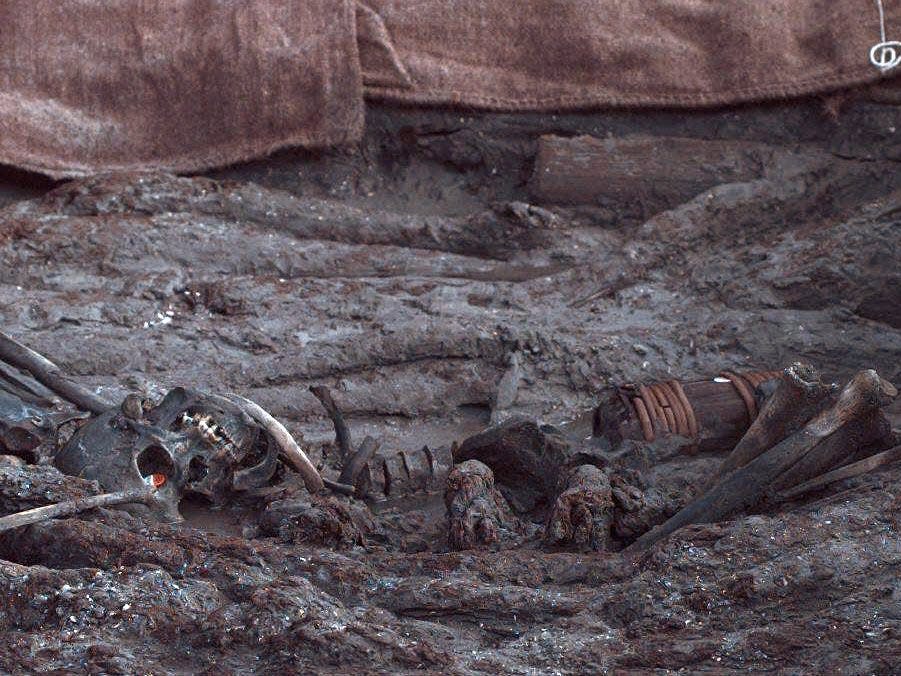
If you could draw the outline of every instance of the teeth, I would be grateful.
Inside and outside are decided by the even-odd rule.
[[[233,446],[234,442],[220,425],[212,420],[211,415],[202,415],[192,416],[184,412],[180,419],[180,424],[182,428],[190,428],[194,430],[209,444],[213,446],[222,445]]]

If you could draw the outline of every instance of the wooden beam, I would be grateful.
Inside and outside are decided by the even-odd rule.
[[[563,137],[550,135],[541,137],[529,187],[532,198],[538,203],[573,205],[623,206],[627,208],[642,207],[646,216],[685,202],[706,189],[720,184],[752,180],[762,177],[771,151],[767,145],[744,141],[708,140],[674,137],[654,137],[598,138],[590,136]]]

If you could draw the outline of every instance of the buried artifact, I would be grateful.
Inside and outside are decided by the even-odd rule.
[[[96,481],[102,489],[119,498],[108,498],[104,504],[133,504],[147,509],[156,519],[179,520],[178,503],[188,493],[202,496],[215,506],[222,506],[232,494],[262,487],[272,479],[280,455],[300,473],[308,490],[316,493],[326,484],[287,429],[255,403],[234,394],[219,395],[182,387],[172,388],[156,406],[132,393],[117,408],[72,382],[50,361],[0,332],[0,359],[33,377],[36,383],[26,378],[0,378],[2,402],[11,420],[4,422],[7,432],[1,440],[6,451],[34,451],[40,443],[40,435],[32,433],[26,448],[9,447],[8,439],[20,439],[31,429],[40,425],[45,433],[57,432],[59,425],[49,422],[85,417],[78,414],[60,414],[37,405],[38,400],[52,407],[56,402],[49,398],[56,394],[76,406],[95,414],[52,454],[52,463],[63,473]],[[13,405],[15,394],[30,400]],[[82,510],[97,506],[89,502],[82,505]],[[46,518],[57,515],[48,512]]]
[[[357,513],[364,503],[352,508],[316,497],[324,490],[366,501],[374,512],[408,506],[407,498],[444,501],[448,549],[529,546],[638,553],[687,524],[710,522],[791,499],[832,482],[873,470],[898,458],[896,435],[881,410],[898,392],[872,370],[861,371],[839,392],[808,365],[795,364],[780,372],[724,373],[711,381],[624,386],[599,395],[590,435],[514,417],[449,447],[383,451],[371,436],[354,449],[349,428],[327,387],[311,387],[334,424],[341,468],[337,482],[323,477],[283,425],[249,399],[175,386],[156,404],[131,393],[116,407],[75,384],[50,361],[0,333],[0,362],[31,375],[35,380],[4,367],[0,374],[0,451],[50,461],[63,473],[95,481],[105,493],[32,509],[0,518],[0,531],[101,506],[122,505],[161,520],[180,520],[179,503],[186,495],[200,495],[217,508],[242,492],[271,491],[280,457],[297,470],[312,501],[284,495],[266,518],[281,532],[282,519],[300,518],[330,528],[325,522],[334,519],[364,523]],[[665,486],[667,461],[708,462],[694,487]],[[353,526],[351,541],[363,541],[368,526]],[[62,409],[58,396],[91,415]],[[71,436],[61,432],[70,422],[79,427]]]

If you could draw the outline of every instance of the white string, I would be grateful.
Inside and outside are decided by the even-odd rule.
[[[872,64],[883,72],[890,70],[901,64],[901,42],[897,41],[888,41],[886,35],[884,8],[881,0],[875,0],[879,14],[880,28],[880,42],[871,48],[869,54],[869,59]]]

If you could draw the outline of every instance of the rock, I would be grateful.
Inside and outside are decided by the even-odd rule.
[[[479,461],[469,460],[458,465],[452,470],[448,478],[445,497],[448,519],[448,545],[453,550],[469,549],[498,544],[502,538],[519,530],[516,519],[503,497],[494,485],[494,477],[491,469]]]
[[[592,465],[582,465],[573,470],[566,480],[564,490],[557,498],[550,513],[545,531],[545,541],[550,545],[584,547],[597,551],[610,549],[611,539],[611,526],[613,519],[613,503],[610,481],[603,471]]]

